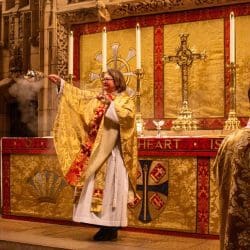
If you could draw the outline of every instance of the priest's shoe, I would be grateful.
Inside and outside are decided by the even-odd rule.
[[[93,240],[96,241],[110,241],[117,240],[118,232],[117,233],[118,229],[117,227],[101,227],[101,229],[94,235]]]

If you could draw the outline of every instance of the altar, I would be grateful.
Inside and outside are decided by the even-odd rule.
[[[223,134],[201,136],[195,135],[179,136],[170,132],[166,136],[158,137],[151,135],[138,138],[138,148],[139,160],[137,178],[137,184],[138,198],[133,204],[129,204],[129,227],[143,229],[192,234],[199,236],[206,236],[218,235],[219,226],[218,215],[218,196],[212,171],[213,162],[219,146],[223,138]],[[28,220],[62,222],[68,223],[72,221],[72,208],[73,190],[67,184],[62,176],[53,144],[53,137],[36,137],[32,138],[2,138],[2,194],[3,203],[2,218],[16,218]]]

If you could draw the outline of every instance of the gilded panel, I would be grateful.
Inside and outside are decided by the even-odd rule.
[[[249,48],[250,42],[250,35],[249,31],[250,23],[250,15],[246,16],[240,16],[235,18],[236,41],[236,64],[239,66],[236,70],[236,110],[238,116],[245,116],[249,117],[250,115],[249,109],[249,105],[247,93],[248,89],[250,86],[250,52]]]
[[[180,47],[180,39],[179,35],[184,33],[189,35],[187,42],[189,49],[194,53],[201,53],[206,51],[207,58],[205,61],[201,60],[194,60],[192,65],[188,73],[189,106],[193,112],[194,117],[200,118],[211,117],[224,117],[224,32],[224,24],[223,19],[215,19],[213,20],[200,21],[165,25],[164,30],[164,54],[168,56],[176,55],[176,49]],[[181,85],[182,81],[180,68],[175,62],[165,63],[164,74],[164,116],[168,118],[176,118],[180,110],[182,103],[182,90]]]
[[[209,233],[212,234],[219,234],[219,202],[218,189],[216,184],[215,179],[213,172],[213,165],[215,158],[210,158],[210,200],[209,222]]]
[[[51,219],[66,219],[70,220],[72,216],[73,203],[72,199],[73,195],[72,188],[66,184],[61,174],[59,164],[55,155],[11,155],[10,161],[10,179],[11,215],[27,216]]]
[[[129,225],[131,226],[160,229],[188,231],[191,232],[195,232],[196,228],[196,206],[197,202],[196,200],[197,192],[196,188],[197,184],[196,174],[197,176],[197,163],[196,158],[190,157],[180,157],[176,158],[172,157],[168,158],[169,168],[169,182],[168,184],[169,188],[166,207],[159,217],[149,223],[141,223],[129,210]]]
[[[125,74],[128,84],[128,86],[136,90],[136,77],[130,74],[136,69],[136,43],[135,28],[133,29],[127,29],[107,32],[107,53],[108,67],[115,67],[115,61],[117,61],[117,67]],[[80,41],[80,70],[81,88],[89,88],[87,89],[101,88],[101,82],[99,81],[98,76],[101,72],[102,66],[101,68],[102,33],[96,33],[94,34],[90,34],[82,35]],[[142,62],[142,66],[145,73],[141,85],[141,112],[143,117],[152,118],[154,114],[154,103],[153,92],[154,88],[153,75],[153,62],[153,27],[147,27],[145,28],[141,28],[141,33],[142,41],[141,46]]]

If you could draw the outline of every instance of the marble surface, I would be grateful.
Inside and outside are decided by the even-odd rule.
[[[111,250],[115,249],[124,250],[136,250],[143,249],[156,250],[160,249],[169,250],[219,250],[219,239],[204,239],[188,237],[173,236],[167,235],[153,234],[146,232],[137,232],[125,230],[120,230],[119,233],[118,240],[111,242],[96,242],[92,241],[92,237],[99,228],[93,227],[89,227],[85,225],[63,225],[43,223],[0,218],[0,249],[4,250],[6,249],[17,250],[22,249],[29,250],[34,249],[38,250],[53,249],[65,249],[84,250],[82,249],[101,250],[107,249]]]

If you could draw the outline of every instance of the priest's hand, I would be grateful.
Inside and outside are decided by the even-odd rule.
[[[59,88],[61,83],[61,78],[59,76],[55,74],[50,74],[49,76],[48,74],[48,79],[53,83],[57,85]]]
[[[108,95],[102,93],[98,95],[95,97],[103,103],[109,105],[111,101]]]

